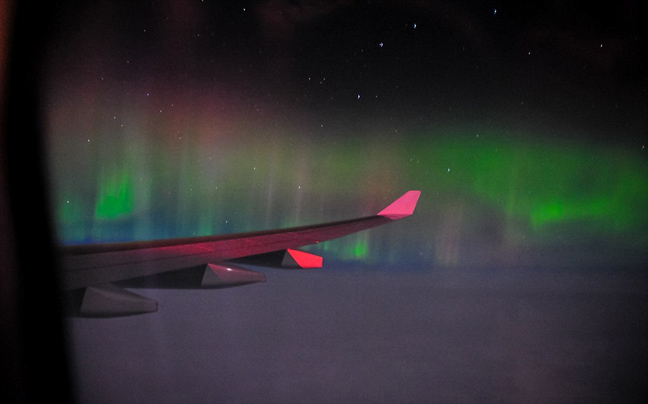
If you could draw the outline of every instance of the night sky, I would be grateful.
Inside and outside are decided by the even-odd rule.
[[[444,343],[487,335],[494,351],[529,342],[528,324],[555,318],[554,307],[576,298],[563,288],[558,302],[545,298],[557,271],[576,271],[592,293],[637,297],[645,305],[646,294],[618,288],[601,292],[586,274],[636,268],[648,262],[648,150],[648,86],[646,44],[638,2],[593,3],[584,8],[565,3],[378,1],[170,1],[88,2],[61,7],[46,57],[45,108],[54,215],[61,244],[140,240],[231,233],[309,224],[374,214],[410,188],[423,191],[415,216],[401,222],[308,249],[325,256],[325,270],[302,274],[268,271],[268,284],[212,292],[151,292],[147,296],[161,296],[161,313],[118,320],[71,320],[74,347],[84,377],[82,397],[89,400],[118,374],[133,380],[154,360],[140,355],[143,340],[165,334],[151,358],[173,351],[167,370],[125,390],[140,398],[145,385],[154,396],[157,384],[197,366],[208,376],[211,363],[223,375],[234,368],[239,378],[262,365],[271,373],[259,384],[269,388],[268,402],[300,402],[280,375],[307,373],[309,364],[341,349],[340,363],[329,358],[330,369],[313,372],[326,380],[332,393],[322,403],[348,398],[368,376],[334,378],[335,364],[353,373],[371,365],[378,381],[396,360],[398,377],[415,382],[417,395],[404,397],[403,402],[430,402],[423,388],[428,374],[445,374],[434,363],[467,368],[472,361],[428,352],[419,357],[395,348],[397,340],[425,347],[425,328],[384,311],[385,300],[409,309],[426,305],[443,311],[452,302],[458,320],[415,314]],[[230,350],[216,349],[218,356],[201,355],[195,337],[224,329],[273,334],[272,324],[297,330],[270,338],[267,349],[284,350],[289,359],[255,353],[264,340],[228,334]],[[500,390],[505,402],[543,394],[539,387],[528,396],[493,386],[478,373],[465,374],[455,369],[459,379],[481,381],[447,390],[438,401],[469,400]],[[518,273],[531,271],[545,287],[521,303]],[[329,333],[313,323],[331,326],[339,313],[345,321],[359,320],[355,340],[349,330]],[[292,325],[282,310],[295,294],[310,302],[293,315],[304,322]],[[418,283],[437,282],[436,272],[470,274],[449,280],[449,290],[435,283],[428,294]],[[600,315],[598,299],[571,302],[593,318]],[[369,397],[366,402],[398,402],[397,388]],[[376,357],[356,349],[368,334],[375,338]],[[297,340],[301,328],[318,348],[312,352]],[[384,332],[375,321],[399,323],[399,331]],[[166,397],[184,398],[185,379]],[[106,336],[122,334],[136,328],[134,342]],[[612,310],[631,314],[636,305],[618,303]],[[212,402],[216,388],[192,398]],[[244,402],[233,386],[223,398]],[[578,334],[560,348],[590,340]],[[383,302],[362,287],[364,283],[385,296]],[[344,313],[342,302],[351,299],[355,311]],[[182,317],[182,332],[168,329]],[[627,358],[624,351],[613,359],[621,366]],[[614,341],[605,328],[599,342]],[[317,304],[335,301],[330,313]],[[573,382],[597,380],[584,373]],[[471,311],[471,305],[485,305],[484,313]],[[211,309],[191,310],[191,301]],[[94,375],[90,362],[107,374]],[[313,386],[303,374],[299,386]],[[340,280],[363,290],[336,285]],[[253,301],[237,309],[232,302]],[[500,328],[476,320],[492,319]],[[204,387],[207,379],[191,376]],[[192,363],[181,359],[187,349]]]

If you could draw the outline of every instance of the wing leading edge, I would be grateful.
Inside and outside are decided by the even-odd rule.
[[[130,281],[157,278],[164,279],[175,279],[196,271],[204,271],[195,275],[197,287],[216,287],[234,286],[252,282],[237,282],[235,276],[238,272],[247,279],[255,272],[254,282],[266,280],[262,274],[228,264],[232,262],[262,264],[265,259],[272,266],[270,257],[282,266],[288,262],[296,268],[319,267],[322,262],[320,257],[294,250],[300,247],[334,239],[404,218],[413,214],[421,191],[409,191],[376,215],[328,223],[282,229],[236,234],[151,241],[71,246],[62,248],[63,264],[63,290],[77,295],[74,301],[83,300],[83,291],[89,289],[94,291],[106,289],[105,284],[126,283]],[[85,294],[95,296],[108,296],[112,299],[120,297],[113,287],[108,287],[110,294]],[[122,308],[115,314],[105,314],[99,309],[99,316],[138,314],[141,312],[130,313]],[[121,289],[129,302],[133,300],[132,292]],[[204,280],[215,276],[223,281],[217,284],[213,279],[206,284]],[[147,312],[158,310],[147,304]],[[156,285],[144,281],[143,285]],[[174,280],[166,286],[173,287]],[[302,262],[308,262],[305,267]]]

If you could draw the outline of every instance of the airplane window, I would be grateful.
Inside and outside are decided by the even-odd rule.
[[[648,259],[647,83],[644,76],[645,44],[634,3],[579,8],[561,3],[476,5],[470,2],[228,1],[162,1],[63,3],[55,14],[43,51],[42,110],[50,206],[59,256],[72,381],[78,402],[312,403],[621,401],[644,391],[648,354],[643,343],[648,335],[643,315],[648,306],[645,265]]]

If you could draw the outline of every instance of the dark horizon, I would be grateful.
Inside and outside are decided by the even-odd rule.
[[[552,402],[633,402],[645,392],[648,353],[643,343],[648,333],[642,314],[648,307],[645,273],[545,271],[478,271],[462,270],[377,273],[336,270],[288,271],[254,268],[266,272],[268,283],[215,291],[136,290],[143,295],[163,302],[158,313],[111,320],[69,318],[77,388],[82,400],[100,403],[121,402],[194,402],[327,403],[350,401],[357,403],[390,402]]]

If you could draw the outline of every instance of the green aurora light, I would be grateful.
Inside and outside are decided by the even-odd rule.
[[[99,220],[104,220],[117,219],[128,215],[133,212],[134,204],[134,187],[130,171],[121,169],[123,170],[114,170],[99,180],[95,212],[95,218]]]
[[[611,147],[592,147],[569,143],[509,139],[499,136],[486,135],[456,136],[435,142],[423,139],[410,145],[411,154],[416,158],[416,165],[430,167],[424,171],[413,171],[415,178],[428,186],[457,191],[462,194],[496,206],[508,216],[526,220],[535,232],[550,231],[552,224],[576,221],[582,221],[594,224],[603,232],[620,232],[647,227],[648,218],[643,207],[648,206],[648,167],[642,155]]]
[[[344,260],[401,261],[399,250],[425,258],[446,254],[434,239],[444,232],[442,222],[455,213],[462,220],[457,228],[458,240],[469,238],[473,223],[495,213],[498,221],[495,225],[505,236],[502,242],[507,245],[587,243],[593,240],[617,240],[636,248],[648,242],[648,166],[642,153],[612,146],[599,147],[573,142],[504,135],[491,131],[457,131],[441,135],[429,133],[405,136],[390,142],[372,142],[365,138],[298,142],[294,136],[280,135],[242,144],[201,138],[199,145],[189,142],[152,147],[152,139],[140,138],[135,154],[126,147],[98,158],[96,174],[84,176],[86,184],[71,184],[63,173],[57,172],[57,218],[64,243],[160,238],[229,233],[308,224],[375,213],[390,198],[407,189],[422,189],[423,196],[415,218],[410,220],[406,234],[395,240],[382,230],[321,244],[312,249],[326,251],[327,256]],[[96,194],[84,200],[82,189],[90,189],[95,180]],[[156,150],[153,154],[140,153],[143,150]]]

